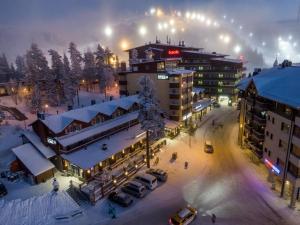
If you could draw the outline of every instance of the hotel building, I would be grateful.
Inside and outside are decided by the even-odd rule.
[[[243,146],[250,148],[255,154],[259,158],[266,164],[272,176],[276,175],[277,179],[281,182],[281,196],[290,196],[290,206],[295,207],[297,200],[299,203],[300,183],[300,91],[299,87],[300,77],[300,66],[292,66],[284,67],[280,66],[265,70],[256,75],[242,80],[238,86],[240,91],[241,103],[239,135],[239,143]]]

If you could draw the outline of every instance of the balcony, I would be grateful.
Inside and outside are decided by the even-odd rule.
[[[251,131],[253,127],[253,125],[251,124],[245,124],[245,128],[249,131]]]
[[[181,94],[180,89],[178,88],[169,88],[169,94]]]
[[[247,95],[246,100],[247,103],[252,105],[253,103],[254,105],[254,98],[249,96],[248,97]]]
[[[181,105],[181,101],[179,100],[170,100],[170,103],[168,104],[175,106],[180,106]]]
[[[300,168],[300,156],[295,154],[294,152],[291,152],[289,160],[290,162],[299,168]]]
[[[250,111],[246,111],[246,117],[250,119],[252,119],[253,115],[253,111],[249,110]]]
[[[264,131],[262,130],[256,129],[252,129],[253,133],[253,137],[259,141],[260,141],[260,142],[264,140],[265,134],[264,136]]]
[[[255,155],[259,158],[262,158],[263,156],[263,147],[262,145],[258,145],[250,141],[248,141],[247,144],[250,150],[252,150]]]
[[[260,125],[265,125],[266,123],[266,117],[263,116],[257,113],[255,113],[254,116],[254,122],[258,123]]]
[[[260,111],[266,111],[269,107],[269,103],[266,101],[262,99],[258,98],[256,98],[255,104],[255,108],[256,108]]]

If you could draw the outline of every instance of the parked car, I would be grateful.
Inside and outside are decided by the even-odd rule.
[[[214,149],[211,142],[209,141],[205,141],[204,147],[204,151],[207,153],[213,153],[214,151]]]
[[[143,198],[146,194],[146,187],[142,184],[136,181],[128,181],[121,189],[122,191],[138,198]]]
[[[0,197],[2,197],[6,195],[7,194],[7,190],[4,184],[0,182]]]
[[[220,108],[221,105],[217,102],[213,102],[213,107],[216,108]]]
[[[164,171],[160,169],[150,169],[146,171],[146,173],[156,177],[158,181],[164,182],[167,181],[168,176],[167,172]]]
[[[137,175],[136,175],[134,179],[145,186],[146,187],[151,190],[153,190],[157,187],[158,183],[157,184],[157,179],[156,177],[149,174],[139,174]]]
[[[196,218],[197,214],[197,210],[194,208],[190,206],[187,206],[182,209],[181,209],[172,216],[169,220],[169,224],[172,225],[187,225],[189,224]]]
[[[113,191],[115,192],[110,193],[108,197],[109,200],[118,204],[124,207],[127,207],[133,203],[133,198],[128,195],[124,193],[120,192]]]

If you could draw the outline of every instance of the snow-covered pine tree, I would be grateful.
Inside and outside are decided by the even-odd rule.
[[[13,101],[17,106],[18,102],[18,96],[19,88],[19,84],[16,79],[10,79],[8,83],[8,89],[7,87],[8,93],[11,97]]]
[[[48,63],[43,53],[38,47],[38,45],[33,43],[30,49],[26,52],[27,72],[26,81],[32,91],[31,92],[28,96],[29,104],[32,110],[41,110],[41,107],[40,107],[43,103],[47,103],[49,99],[48,100],[49,96],[47,88],[47,79],[49,79],[50,75],[50,70],[48,66]],[[34,98],[39,100],[40,101],[33,100]],[[35,103],[38,102],[39,104]]]
[[[6,57],[5,54],[2,54],[2,56],[0,56],[0,82],[8,82],[11,77],[10,78],[11,74],[11,71]]]
[[[84,53],[84,65],[83,74],[83,78],[86,82],[86,88],[88,92],[90,88],[91,89],[93,82],[96,77],[96,71],[95,58],[93,53],[89,50],[88,51]]]
[[[150,139],[158,138],[164,136],[164,125],[165,127],[164,120],[162,114],[162,110],[161,110],[157,99],[155,95],[155,91],[153,82],[150,77],[145,75],[140,78],[139,81],[140,90],[139,94],[140,104],[139,116],[138,116],[140,124],[142,129],[146,131],[146,149],[147,167],[150,168],[150,152],[149,143]]]
[[[63,87],[65,99],[65,101],[68,106],[72,106],[74,105],[74,101],[73,101],[75,94],[76,96],[77,85],[77,81],[73,79],[71,75],[70,64],[68,59],[66,55],[64,53],[63,62],[64,69],[63,72]]]
[[[16,78],[17,80],[21,80],[21,79],[25,78],[26,72],[26,65],[25,60],[23,56],[17,56],[15,61],[16,67]]]
[[[64,65],[62,61],[62,58],[57,51],[51,49],[48,51],[51,57],[52,66],[51,67],[52,82],[53,84],[51,92],[52,96],[53,94],[53,99],[52,104],[55,105],[60,105],[64,103],[66,101],[65,100],[63,88]]]
[[[76,80],[76,86],[77,86],[76,90],[77,94],[77,102],[79,106],[79,98],[78,93],[80,82],[81,77],[82,79],[82,63],[83,59],[80,52],[77,49],[77,45],[76,47],[75,43],[71,42],[69,45],[69,49],[68,50],[70,54],[70,58],[71,64],[70,69],[71,67],[71,75],[73,79],[74,84]]]

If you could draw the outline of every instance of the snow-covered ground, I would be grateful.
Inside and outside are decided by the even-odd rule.
[[[258,167],[249,160],[248,155],[237,146],[237,134],[236,113],[229,107],[223,106],[219,109],[215,109],[204,116],[200,127],[193,138],[184,133],[173,140],[168,140],[167,144],[159,155],[159,162],[158,167],[168,171],[169,179],[165,184],[161,184],[157,189],[151,192],[144,199],[135,199],[133,205],[125,209],[113,204],[117,213],[117,219],[111,219],[108,213],[108,200],[104,199],[98,202],[93,206],[87,203],[80,206],[84,211],[84,215],[64,224],[80,225],[105,224],[114,225],[149,224],[167,224],[168,218],[181,207],[188,203],[197,208],[199,213],[197,219],[193,224],[211,224],[211,214],[215,213],[217,217],[217,224],[232,225],[246,225],[251,224],[264,225],[273,224],[278,225],[299,224],[300,218],[299,211],[289,209],[286,200],[279,198],[277,193],[272,191],[266,177],[266,170],[262,165]],[[20,198],[24,199],[49,192],[52,188],[50,182],[36,186],[8,184],[12,190],[5,199],[10,200]],[[215,147],[215,154],[207,154],[202,151],[205,139],[210,139]],[[63,188],[67,188],[69,180],[75,178],[57,177]],[[170,162],[171,154],[178,151],[178,158],[174,163]],[[214,118],[216,124],[224,124],[223,128],[211,125]],[[189,161],[189,169],[184,169],[184,161]]]
[[[69,216],[75,213],[81,211],[79,207],[69,196],[66,192],[60,191],[56,193],[50,192],[43,195],[34,197],[24,200],[17,199],[10,201],[0,200],[0,224],[3,225],[51,225],[59,223],[63,223],[64,219],[60,221],[56,218],[61,217]],[[76,217],[67,220],[76,220]],[[77,215],[78,217],[81,215]]]

